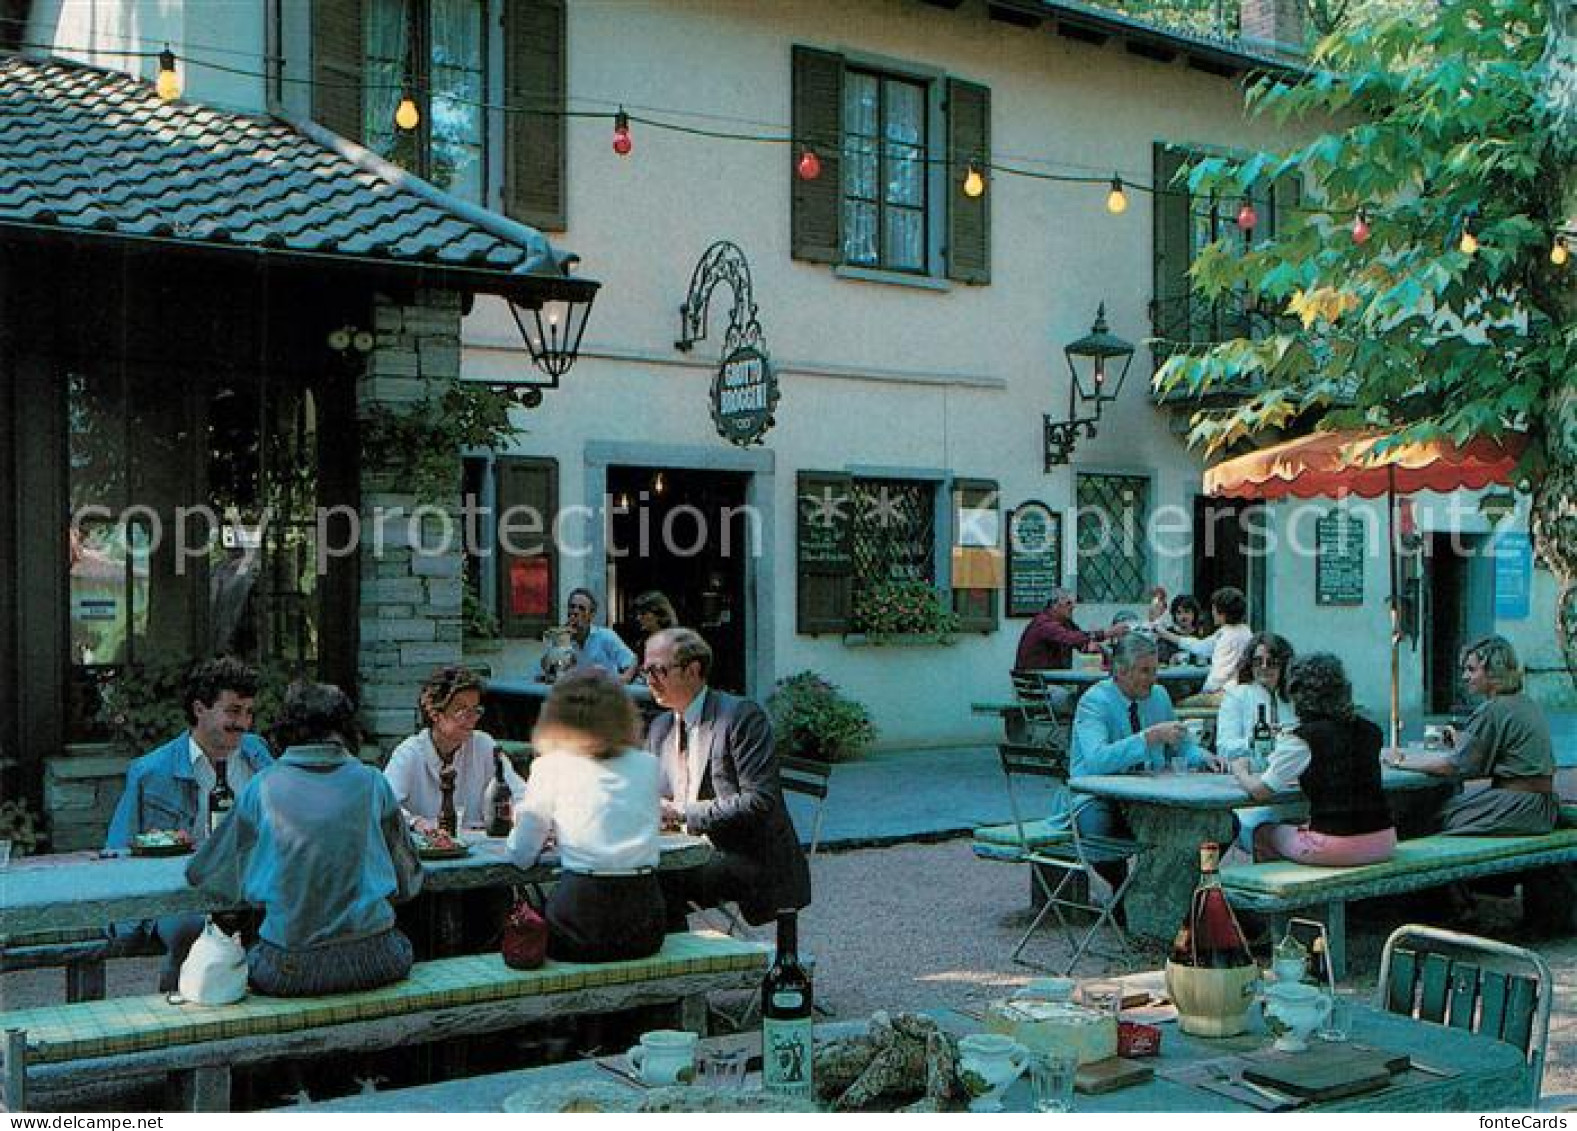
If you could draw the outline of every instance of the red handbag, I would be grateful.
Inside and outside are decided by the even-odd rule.
[[[502,933],[501,952],[505,964],[512,969],[527,970],[540,967],[545,962],[548,937],[548,927],[546,921],[523,894],[517,892],[514,903],[505,920]]]

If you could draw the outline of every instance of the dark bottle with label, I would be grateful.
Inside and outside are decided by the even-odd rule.
[[[494,775],[484,792],[484,802],[487,814],[486,834],[490,837],[507,837],[512,830],[513,818],[513,795],[505,774],[504,753],[495,749],[495,760]]]
[[[1266,706],[1262,704],[1258,706],[1257,718],[1251,733],[1250,750],[1255,769],[1262,772],[1266,767],[1275,745],[1275,735],[1268,720]]]
[[[234,808],[235,796],[227,780],[228,771],[226,759],[216,759],[212,762],[215,773],[215,782],[208,795],[208,832],[211,836]]]
[[[812,1100],[812,1055],[813,989],[811,975],[800,963],[797,953],[797,911],[781,909],[777,915],[777,947],[775,959],[764,978],[762,992],[763,1054],[763,1086],[766,1092]]]
[[[439,774],[440,793],[441,797],[438,819],[438,827],[452,837],[458,835],[458,816],[455,806],[454,795],[457,771],[453,763],[449,762],[441,767]]]
[[[1219,846],[1212,841],[1200,846],[1200,879],[1192,896],[1188,912],[1174,940],[1170,958],[1176,965],[1219,969],[1250,966],[1256,964],[1243,931],[1220,884],[1218,873]]]

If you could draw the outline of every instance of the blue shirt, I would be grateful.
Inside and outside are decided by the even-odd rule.
[[[622,675],[636,660],[636,655],[612,629],[592,625],[584,645],[572,645],[574,651],[577,668],[599,667],[616,676]]]
[[[407,900],[419,890],[422,870],[393,790],[381,773],[355,759],[338,743],[290,747],[275,765],[257,776],[242,790],[232,814],[187,864],[187,882],[222,901],[260,907],[266,911],[259,936],[283,949],[300,949],[373,936],[395,926],[392,901]]]
[[[1141,733],[1152,725],[1176,720],[1169,694],[1157,683],[1144,700],[1130,700],[1110,678],[1091,687],[1078,701],[1073,727],[1069,777],[1154,772],[1166,768],[1167,744],[1146,742]],[[1055,827],[1068,827],[1074,813],[1096,799],[1082,794],[1075,800],[1065,787],[1054,796],[1049,818]],[[1205,767],[1205,755],[1189,732],[1185,731],[1177,747],[1188,770]],[[1138,725],[1135,729],[1131,708],[1137,706]]]
[[[126,784],[111,821],[104,846],[108,848],[128,848],[135,836],[146,832],[181,829],[201,840],[197,824],[202,804],[190,754],[190,731],[183,731],[180,735],[131,763],[127,769]],[[256,734],[245,734],[236,753],[254,776],[274,762],[267,746]]]

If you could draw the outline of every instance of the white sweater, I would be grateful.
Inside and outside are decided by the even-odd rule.
[[[659,861],[660,808],[657,758],[644,750],[631,749],[605,759],[549,748],[539,750],[522,798],[516,806],[514,828],[508,840],[509,857],[523,868],[535,863],[550,832],[555,833],[563,868],[583,872],[617,872],[656,867]]]

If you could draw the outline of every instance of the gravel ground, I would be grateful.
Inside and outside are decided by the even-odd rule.
[[[877,1009],[974,1008],[1023,984],[1037,972],[1009,961],[1011,947],[1028,923],[1029,876],[1025,868],[977,860],[964,840],[819,854],[813,863],[815,902],[802,919],[802,948],[816,957],[816,996],[840,1018],[859,1018]],[[1547,1107],[1577,1106],[1577,939],[1536,942],[1556,972],[1557,997],[1544,1086]],[[1366,904],[1349,921],[1350,960],[1360,991],[1371,991],[1382,941],[1397,924],[1430,916],[1427,903],[1397,900],[1378,908]],[[7,1010],[57,1000],[62,992],[60,971],[32,971],[0,977],[0,1001]],[[1478,918],[1460,928],[1519,943],[1515,900],[1481,899]],[[157,972],[154,959],[111,963],[110,996],[151,992]],[[1049,935],[1033,944],[1030,954],[1060,964],[1064,941]],[[1084,977],[1122,971],[1123,966],[1087,956],[1076,974]],[[1160,950],[1143,952],[1143,965],[1153,968],[1161,963]],[[767,939],[769,928],[754,932]]]

